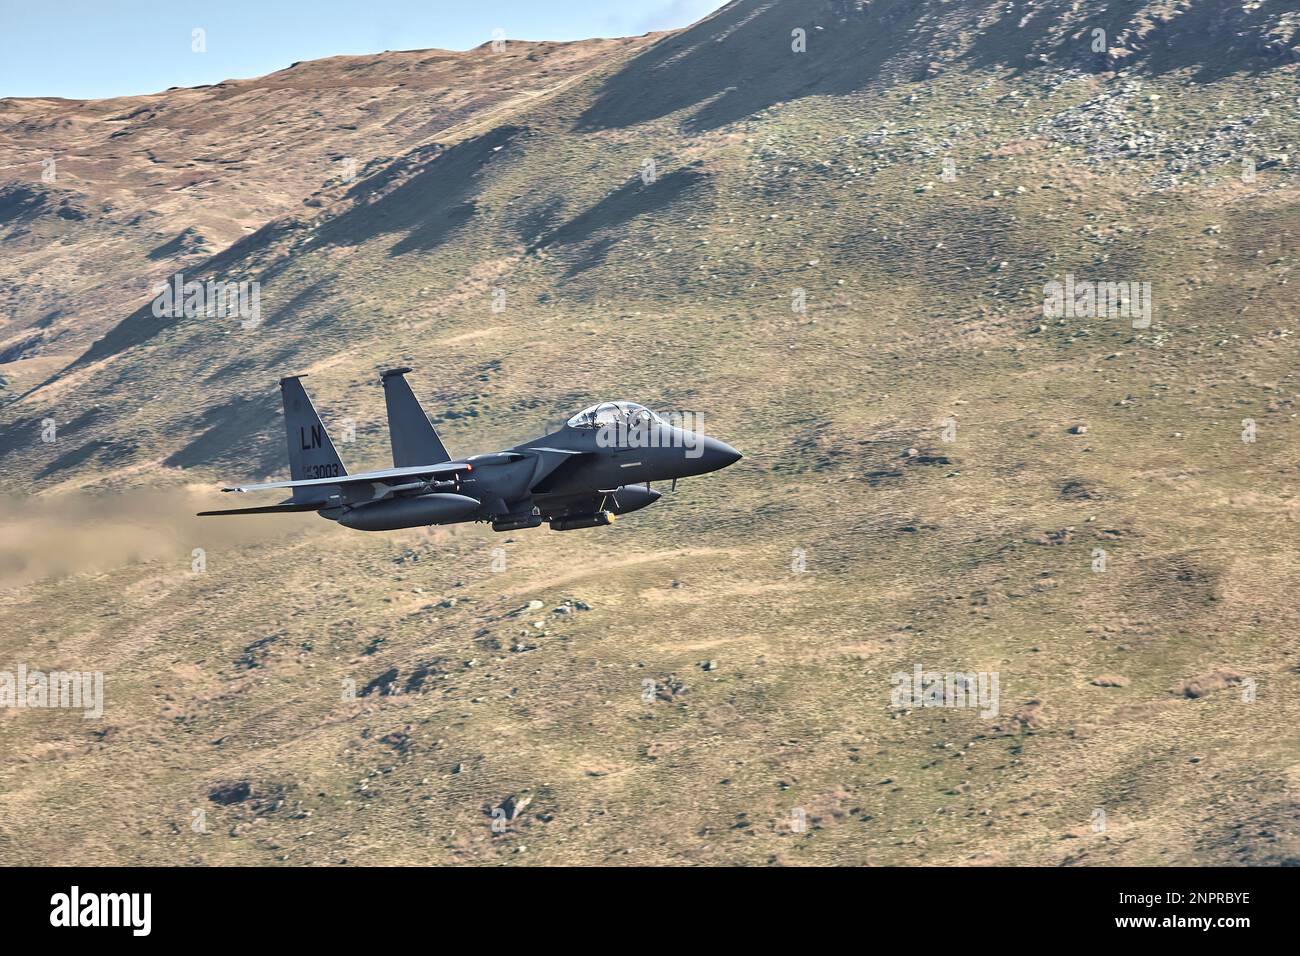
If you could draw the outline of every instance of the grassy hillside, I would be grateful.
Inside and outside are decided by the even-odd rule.
[[[381,161],[210,257],[158,259],[192,277],[260,280],[263,321],[154,318],[143,298],[113,300],[86,348],[27,371],[0,414],[4,490],[12,495],[0,661],[105,671],[106,716],[0,710],[0,859],[198,863],[1279,863],[1300,860],[1296,536],[1296,158],[1300,140],[1295,13],[1278,4],[1096,3],[793,2],[738,2],[679,34],[605,49],[559,90],[468,115]],[[355,421],[348,465],[383,465],[388,451],[377,371],[404,363],[454,454],[521,440],[601,397],[690,411],[747,457],[605,530],[497,535],[476,526],[363,535],[308,517],[190,519],[227,479],[285,475],[276,378],[300,372],[335,433]],[[1044,285],[1066,278],[1151,283],[1152,321],[1044,316]],[[891,707],[891,674],[924,670],[998,673],[1000,710]],[[341,89],[329,118],[363,94]],[[59,440],[41,442],[41,420],[53,417]],[[366,69],[390,86],[392,62]],[[165,232],[194,225],[174,211]]]

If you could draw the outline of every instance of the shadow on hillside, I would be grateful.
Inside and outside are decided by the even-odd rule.
[[[922,17],[923,4],[908,0],[881,0],[858,12],[853,3],[836,0],[796,3],[783,0],[742,0],[689,29],[662,40],[632,59],[628,65],[610,77],[592,105],[580,116],[577,125],[582,131],[632,126],[692,107],[699,107],[682,124],[692,130],[708,130],[733,122],[778,102],[809,95],[844,93],[863,87],[874,79],[882,64],[902,47],[906,31]],[[808,53],[793,54],[791,31],[800,27],[807,32]]]
[[[175,236],[148,252],[147,257],[153,261],[163,261],[191,256],[202,250],[204,240],[200,233],[192,227],[187,227]]]
[[[259,398],[238,398],[224,404],[207,409],[189,427],[196,434],[188,443],[164,460],[166,466],[185,468],[226,465],[237,469],[240,475],[264,475],[287,469],[282,441],[276,442],[273,437],[284,437],[279,429],[271,427],[272,438],[268,439],[263,433],[280,419],[280,403],[277,395],[269,393]],[[250,436],[263,436],[254,444]]]
[[[299,226],[296,221],[281,219],[269,223],[183,274],[186,281],[206,282],[210,280],[234,281],[238,275],[246,272],[258,253],[271,247]],[[152,301],[134,311],[95,342],[65,370],[59,372],[36,387],[32,391],[52,382],[65,372],[120,353],[148,342],[181,319],[165,316],[160,318],[154,315]],[[238,270],[233,267],[237,264],[243,267]]]
[[[128,459],[136,450],[136,445],[129,441],[113,441],[94,439],[62,455],[42,468],[36,475],[37,480],[52,477],[65,470],[72,469],[93,460],[97,461],[106,468],[112,468]]]
[[[0,461],[19,448],[40,445],[45,427],[44,415],[36,415],[31,418],[13,420],[0,427]],[[59,442],[65,445],[76,441],[84,430],[101,417],[100,411],[92,408],[67,421],[60,421],[56,413],[47,416],[54,419]],[[43,478],[57,469],[55,465],[47,465],[39,475]],[[61,454],[60,459],[78,455],[77,451]],[[87,456],[94,453],[97,449],[91,449]]]
[[[396,164],[353,187],[347,195],[358,200],[349,210],[319,227],[313,245],[356,245],[382,235],[405,234],[388,251],[394,256],[414,251],[429,251],[444,243],[473,217],[477,210],[476,200],[480,187],[480,175],[486,165],[525,132],[523,128],[507,125],[457,144],[422,163],[416,173],[386,194],[373,199],[404,167]]]
[[[1042,65],[1041,54],[1047,54],[1051,64],[1099,72],[1125,68],[1148,76],[1188,70],[1197,82],[1212,82],[1238,72],[1256,73],[1285,63],[1285,48],[1266,46],[1267,31],[1278,22],[1277,8],[1263,3],[1252,9],[1215,0],[1191,0],[1182,13],[1164,20],[1139,20],[1131,7],[1099,0],[1087,0],[1067,28],[1060,29],[1060,13],[1068,5],[1059,1],[1049,7],[1027,0],[1010,0],[1001,18],[980,30],[960,62],[972,69],[1009,67],[1022,74]],[[1107,47],[1129,50],[1129,55],[1112,58],[1092,51],[1093,30],[1104,29]]]
[[[23,222],[32,218],[41,213],[46,206],[47,197],[44,192],[20,185],[9,185],[0,190],[0,225]]]
[[[585,131],[627,127],[693,108],[682,123],[689,130],[712,130],[778,103],[813,95],[845,94],[866,88],[887,72],[895,80],[922,80],[932,59],[949,50],[963,49],[945,68],[1033,70],[1043,65],[1040,55],[1046,54],[1052,64],[1096,71],[1114,68],[1105,55],[1092,52],[1092,29],[1105,28],[1109,46],[1126,43],[1132,54],[1119,60],[1125,68],[1156,74],[1190,68],[1197,80],[1208,81],[1239,71],[1257,71],[1288,62],[1284,45],[1266,46],[1265,30],[1281,19],[1275,5],[1263,4],[1249,10],[1217,0],[1192,0],[1183,14],[1161,21],[1139,21],[1140,7],[1101,0],[993,0],[879,0],[866,4],[851,0],[741,0],[691,28],[653,44],[608,79],[592,105],[578,118],[577,129]],[[807,52],[792,52],[792,30],[806,30]]]
[[[85,438],[91,434],[104,434],[102,429],[92,428],[102,417],[102,410],[93,406],[67,421],[60,419],[56,411],[51,411],[48,417],[54,421],[56,440],[47,446],[50,453],[57,453],[54,458],[41,467],[33,477],[38,481],[49,478],[66,469],[72,469],[94,459],[109,468],[122,463],[137,451],[136,443],[128,439]],[[0,429],[0,461],[21,447],[34,446],[38,447],[42,444],[46,421],[44,417],[12,422]]]
[[[620,186],[583,212],[536,238],[529,247],[529,251],[557,244],[573,244],[589,238],[598,231],[623,225],[639,215],[660,211],[684,198],[695,186],[709,183],[708,175],[695,166],[687,166],[662,176],[647,184],[638,176]]]
[[[149,341],[161,333],[163,329],[175,323],[176,319],[155,317],[151,302],[133,312],[111,329],[101,338],[92,343],[88,349],[69,366],[69,370],[115,355]]]

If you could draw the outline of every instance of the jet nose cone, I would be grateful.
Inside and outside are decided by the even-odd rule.
[[[726,467],[740,460],[743,456],[735,449],[726,443],[713,438],[706,438],[704,442],[703,463],[708,471],[718,470]]]

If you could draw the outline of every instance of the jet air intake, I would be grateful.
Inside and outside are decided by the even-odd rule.
[[[616,514],[624,514],[644,508],[660,499],[662,493],[640,486],[622,486],[617,489],[609,499],[610,506],[606,509]]]
[[[382,501],[356,506],[338,518],[339,524],[356,530],[371,531],[385,531],[451,522],[464,518],[480,507],[480,501],[464,495],[440,493]]]

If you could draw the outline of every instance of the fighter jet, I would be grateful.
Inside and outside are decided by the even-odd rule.
[[[313,511],[352,530],[381,531],[474,521],[487,522],[498,533],[536,527],[546,522],[552,530],[564,531],[608,525],[618,516],[644,508],[662,497],[650,482],[677,480],[719,470],[741,459],[741,454],[724,442],[670,423],[639,403],[614,400],[593,405],[574,415],[557,431],[501,451],[453,459],[403,376],[412,369],[396,368],[382,373],[394,466],[389,469],[350,474],[297,375],[281,379],[291,480],[222,488],[237,493],[290,489],[291,498],[273,505],[199,513],[203,516]]]

